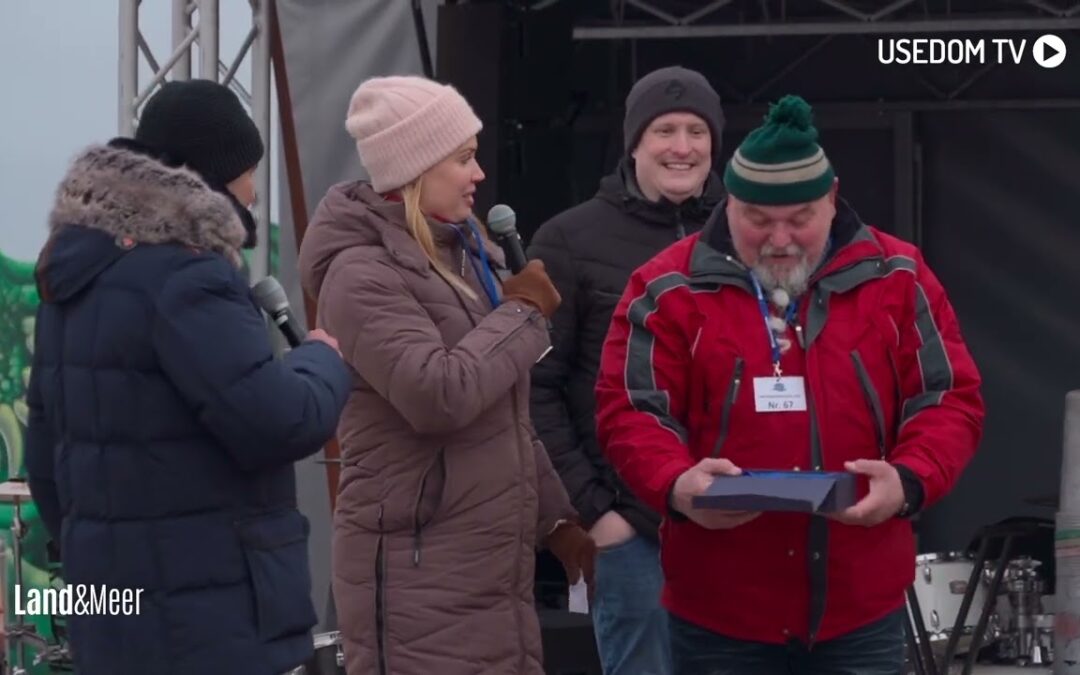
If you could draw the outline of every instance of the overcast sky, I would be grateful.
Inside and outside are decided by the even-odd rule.
[[[0,219],[0,252],[20,260],[34,260],[45,239],[46,218],[55,188],[73,155],[89,144],[107,141],[118,131],[118,52],[119,4],[116,0],[0,0]],[[140,27],[159,64],[170,55],[170,0],[144,0],[141,4]],[[247,0],[220,0],[221,60],[231,63],[250,27],[250,7]],[[236,77],[250,91],[250,71],[248,58]],[[147,85],[151,75],[145,60],[141,59],[140,89]]]

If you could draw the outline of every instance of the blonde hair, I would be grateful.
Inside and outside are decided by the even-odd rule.
[[[469,298],[475,300],[478,296],[464,280],[456,275],[439,259],[436,246],[430,225],[420,206],[423,176],[400,189],[405,209],[407,227],[412,237],[416,240],[435,272],[454,288]]]

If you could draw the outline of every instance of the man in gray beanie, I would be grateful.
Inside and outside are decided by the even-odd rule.
[[[604,675],[672,674],[667,617],[659,602],[662,584],[657,533],[659,517],[632,494],[605,460],[596,439],[593,392],[602,344],[616,305],[633,270],[676,241],[701,229],[722,194],[721,180],[711,169],[719,158],[724,120],[719,97],[702,74],[674,65],[647,74],[634,85],[627,98],[623,128],[625,153],[614,172],[603,179],[595,197],[552,218],[537,230],[528,254],[541,260],[564,301],[553,317],[552,352],[533,369],[531,408],[533,422],[583,521],[602,550],[596,561],[596,593],[591,610]]]

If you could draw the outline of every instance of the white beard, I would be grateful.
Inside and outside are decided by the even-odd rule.
[[[792,298],[799,298],[806,292],[812,268],[804,252],[793,244],[784,252],[793,255],[802,255],[797,265],[779,274],[761,261],[768,258],[768,254],[775,253],[771,246],[766,245],[759,256],[758,263],[752,267],[752,271],[766,292],[770,294],[777,289],[782,289]]]

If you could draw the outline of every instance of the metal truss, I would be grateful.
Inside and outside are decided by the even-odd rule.
[[[815,15],[792,16],[786,0],[715,0],[682,15],[670,7],[673,3],[660,0],[612,0],[613,20],[574,26],[573,37],[578,40],[627,39],[661,39],[800,35],[864,35],[897,33],[998,32],[1069,30],[1080,28],[1080,1],[1061,8],[1053,0],[1032,0],[1008,5],[1008,11],[956,12],[950,2],[919,3],[920,7],[929,4],[942,6],[938,12],[918,11],[919,18],[909,18],[900,11],[916,4],[915,0],[896,0],[873,11],[863,10],[855,0],[805,0],[791,5],[818,10]],[[744,15],[754,13],[760,20],[738,22],[706,21],[728,6]]]
[[[118,133],[128,137],[134,133],[142,105],[166,79],[183,80],[193,77],[212,80],[229,86],[248,107],[268,151],[256,172],[257,200],[255,207],[258,243],[249,262],[252,281],[265,277],[269,271],[270,171],[271,119],[270,80],[270,0],[248,0],[251,7],[251,23],[246,37],[234,58],[228,64],[220,59],[219,0],[172,0],[171,25],[171,53],[162,63],[155,57],[140,28],[140,0],[119,0],[119,76]],[[234,76],[249,53],[251,74],[250,90],[244,87]],[[149,81],[141,84],[139,80],[140,53],[152,71]],[[198,45],[198,74],[193,74],[192,45]]]
[[[836,36],[827,34],[806,49],[750,92],[742,91],[730,82],[724,81],[722,83],[726,90],[733,94],[735,100],[745,103],[754,103],[767,93],[772,86],[799,68],[833,40]],[[905,71],[938,101],[954,101],[975,83],[998,67],[996,63],[988,63],[972,70],[966,78],[950,89],[943,89],[918,71],[914,70]]]
[[[993,2],[982,2],[977,11],[958,12],[951,0],[894,0],[886,4],[853,0],[805,0],[789,3],[785,0],[718,0],[688,3],[677,0],[612,0],[610,18],[576,25],[572,33],[576,40],[631,40],[636,51],[638,40],[663,40],[697,38],[800,36],[819,38],[752,91],[743,91],[726,81],[718,82],[735,101],[754,103],[775,84],[799,68],[837,37],[900,34],[1048,31],[1080,30],[1080,0],[1068,0],[1068,5],[1059,5],[1063,0],[1020,0],[995,8]],[[942,88],[915,69],[908,72],[937,101],[954,102],[976,82],[995,69],[995,63],[971,69],[965,79],[949,88]]]

